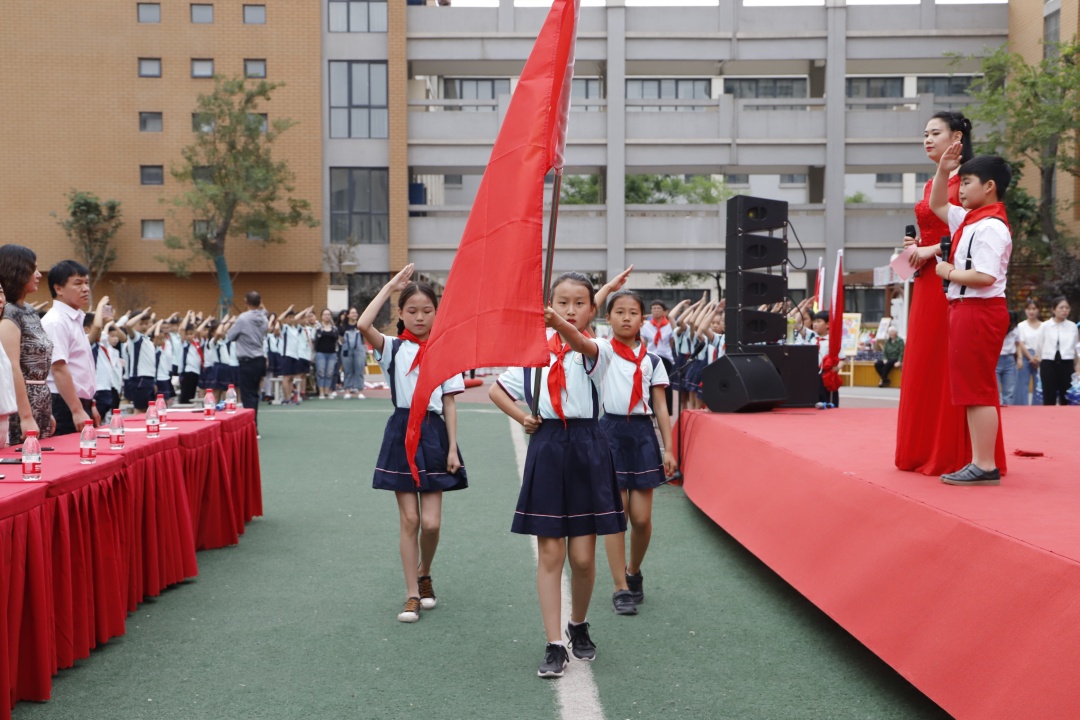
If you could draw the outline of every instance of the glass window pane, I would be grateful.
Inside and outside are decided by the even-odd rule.
[[[344,62],[330,62],[330,103],[331,107],[346,107],[348,104],[348,63]]]
[[[143,23],[160,23],[160,4],[156,3],[139,3],[137,6],[138,22]]]
[[[245,76],[251,78],[264,78],[267,76],[265,60],[245,60]]]
[[[164,179],[163,166],[140,166],[140,183],[143,185],[162,185]]]
[[[353,183],[353,193],[351,210],[354,212],[369,212],[371,208],[370,204],[371,194],[371,171],[364,169],[355,169],[352,171]]]
[[[660,89],[659,96],[662,98],[677,98],[676,87],[676,81],[672,79],[666,79],[661,81],[660,82]]]
[[[460,91],[462,99],[472,100],[477,99],[477,84],[475,80],[463,80],[460,84]]]
[[[212,77],[214,73],[214,64],[213,60],[203,59],[193,59],[191,72],[192,76],[201,78]]]
[[[370,90],[368,64],[364,63],[352,63],[351,67],[352,73],[352,91],[350,103],[351,107],[365,107],[369,105]]]
[[[330,238],[331,242],[336,242],[341,243],[346,242],[349,236],[349,214],[333,214],[331,217],[331,223]]]
[[[375,1],[368,4],[369,10],[369,30],[372,32],[387,32],[387,3]]]
[[[162,132],[162,114],[154,112],[141,112],[139,115],[139,126],[140,132]]]
[[[646,81],[642,81],[642,97],[646,99],[659,99],[660,85],[658,80],[648,80]]]
[[[349,137],[349,110],[343,108],[339,109],[331,109],[330,114],[330,134],[331,138],[345,138]]]
[[[388,138],[388,109],[372,109],[370,112],[370,137],[375,138]]]
[[[329,4],[329,32],[343,32],[348,31],[348,5],[344,2],[335,2],[331,1]]]
[[[243,10],[244,24],[266,24],[266,9],[265,5],[245,5]]]
[[[139,77],[161,77],[161,60],[154,58],[139,58]]]
[[[494,82],[494,98],[504,95],[511,95],[511,84],[509,79],[499,79]]]
[[[354,138],[370,138],[369,129],[368,109],[352,109],[350,112],[350,126],[349,137]]]
[[[363,2],[349,2],[349,28],[350,32],[368,32],[368,18],[367,3]]]
[[[351,235],[361,243],[367,244],[371,242],[370,224],[371,216],[367,215],[355,214],[351,216],[352,222]]]
[[[347,211],[349,207],[348,189],[349,171],[344,168],[331,168],[330,173],[331,211]]]
[[[372,227],[371,232],[372,237],[371,242],[374,244],[387,244],[389,240],[389,221],[387,215],[373,215],[371,218]]]
[[[191,23],[206,24],[213,23],[213,5],[209,4],[193,4],[190,6],[191,14]]]
[[[371,173],[371,212],[377,214],[384,213],[388,213],[389,206],[388,199],[388,171],[382,170],[373,170]]]
[[[164,239],[164,220],[141,220],[141,235],[143,239]]]
[[[387,98],[387,64],[372,64],[370,67],[370,105],[386,107],[388,103]]]

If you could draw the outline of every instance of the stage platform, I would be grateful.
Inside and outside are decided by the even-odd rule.
[[[1001,410],[1010,471],[999,487],[952,487],[935,478],[894,469],[896,409],[784,410],[758,414],[685,413],[684,488],[691,501],[783,578],[954,717],[967,719],[1049,720],[1080,717],[1080,413],[1076,407],[1005,407]],[[1014,457],[1016,449],[1043,452],[1045,457]]]

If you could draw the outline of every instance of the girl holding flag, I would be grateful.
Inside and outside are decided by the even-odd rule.
[[[406,588],[406,601],[397,619],[402,622],[417,622],[421,609],[434,609],[436,602],[431,576],[431,565],[440,539],[442,492],[467,488],[467,476],[456,444],[457,424],[455,396],[465,390],[461,375],[455,375],[441,385],[427,402],[427,413],[421,428],[420,445],[416,456],[419,478],[417,485],[411,473],[405,449],[405,433],[414,390],[438,304],[435,292],[427,283],[410,281],[415,265],[409,264],[384,286],[358,319],[356,327],[371,346],[389,384],[395,409],[387,424],[374,475],[373,488],[395,491],[399,511],[400,531],[399,543]],[[395,292],[399,293],[398,338],[384,335],[372,326],[379,311]]]
[[[561,634],[561,582],[564,563],[569,553],[571,572],[571,616],[565,632],[576,659],[593,661],[597,649],[590,637],[587,615],[595,580],[595,536],[625,532],[626,521],[607,439],[599,423],[605,377],[615,354],[610,341],[591,337],[586,331],[595,312],[595,290],[589,279],[580,273],[565,273],[556,279],[549,294],[552,300],[544,315],[548,331],[550,366],[542,369],[537,418],[516,404],[519,400],[531,405],[534,383],[533,368],[512,368],[503,373],[488,394],[497,407],[524,426],[531,437],[512,532],[536,536],[538,551],[537,588],[547,642],[544,659],[538,670],[539,677],[561,677],[570,659]]]
[[[669,384],[666,368],[641,333],[645,311],[644,302],[636,292],[624,290],[612,295],[608,303],[607,318],[613,333],[612,346],[615,356],[605,377],[603,394],[604,414],[600,421],[613,456],[616,478],[623,493],[623,502],[631,529],[630,558],[627,564],[624,533],[610,534],[605,537],[605,548],[615,587],[612,603],[616,614],[633,615],[644,598],[641,565],[651,539],[653,490],[675,472],[676,464],[672,449],[670,421],[665,400],[665,391]],[[654,414],[664,443],[662,455],[652,422]]]

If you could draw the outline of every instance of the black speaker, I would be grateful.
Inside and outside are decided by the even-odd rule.
[[[727,233],[729,237],[739,233],[753,233],[783,228],[788,218],[788,202],[742,195],[738,195],[728,200],[727,211]]]
[[[813,407],[818,400],[818,348],[814,345],[766,345],[754,349],[768,357],[779,373],[785,387],[787,398],[782,407]]]
[[[784,384],[777,370],[766,355],[735,353],[723,356],[706,367],[702,374],[703,399],[707,407],[714,412],[732,413],[739,412],[756,412],[770,410],[786,401],[786,394]]]
[[[732,272],[767,267],[781,266],[787,259],[787,242],[783,236],[777,236],[746,234],[734,234],[728,236],[726,247],[726,272]]]
[[[732,347],[732,336],[738,337],[739,346],[736,350],[741,351],[749,345],[776,342],[786,337],[787,325],[786,318],[783,314],[754,310],[741,310],[729,307],[725,312],[726,339],[728,347]]]
[[[787,296],[787,278],[782,275],[772,275],[764,273],[750,272],[743,272],[733,275],[736,285],[735,290],[742,306],[754,308],[764,304],[769,305],[783,301]]]

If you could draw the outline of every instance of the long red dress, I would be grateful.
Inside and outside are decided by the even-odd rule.
[[[966,422],[966,409],[952,404],[947,360],[949,352],[948,305],[941,280],[934,271],[935,259],[924,265],[914,282],[905,347],[898,418],[895,463],[899,469],[933,476],[957,471],[971,461],[971,444]],[[950,235],[947,223],[942,222],[930,209],[929,202],[932,180],[925,185],[923,199],[914,207],[922,245],[936,245],[944,235]],[[1006,460],[999,412],[999,421],[995,455],[997,466],[1004,475],[1006,468]],[[949,180],[949,201],[959,206],[959,175]]]

